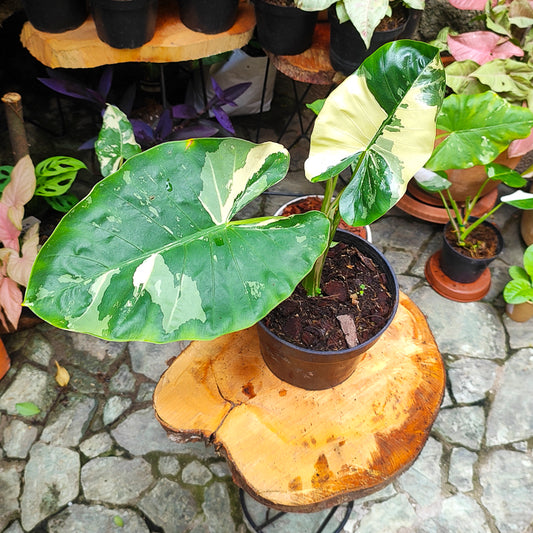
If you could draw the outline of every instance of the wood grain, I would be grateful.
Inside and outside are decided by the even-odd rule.
[[[107,64],[130,62],[153,62],[157,63],[176,62],[202,58],[239,48],[248,43],[252,36],[255,25],[255,14],[253,5],[245,1],[240,2],[238,15],[234,26],[227,31],[219,34],[209,35],[193,31],[184,26],[179,17],[176,0],[161,0],[158,15],[156,30],[153,39],[141,47],[134,49],[115,49],[98,39],[94,22],[91,16],[77,29],[57,34],[37,31],[29,22],[24,24],[21,35],[22,43],[38,61],[51,68],[91,68]]]
[[[157,417],[172,439],[181,442],[200,439],[210,444],[227,459],[235,482],[259,501],[276,509],[294,512],[312,512],[370,494],[390,483],[416,459],[426,441],[443,397],[445,378],[443,362],[424,316],[408,297],[402,294],[397,314],[387,332],[361,359],[353,375],[339,386],[323,391],[309,391],[286,384],[271,373],[262,361],[254,327],[207,342],[195,341],[175,360],[163,375],[154,392],[154,406]]]

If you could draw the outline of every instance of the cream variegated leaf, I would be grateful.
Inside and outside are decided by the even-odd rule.
[[[332,92],[318,115],[311,138],[310,155],[305,164],[306,176],[312,181],[322,181],[350,166],[352,170],[352,177],[340,200],[341,217],[350,225],[365,225],[379,218],[400,199],[414,173],[424,165],[433,150],[436,118],[445,87],[444,74],[437,49],[426,44],[409,41],[397,41],[383,47],[365,61],[357,71]],[[379,76],[369,74],[377,71],[381,72]]]
[[[329,223],[325,216],[317,212],[286,218],[273,217],[238,221],[234,214],[286,175],[289,162],[288,150],[275,143],[254,144],[240,139],[227,138],[219,139],[207,138],[164,143],[131,158],[116,172],[100,182],[91,193],[67,214],[39,252],[28,284],[25,303],[37,314],[54,325],[112,340],[145,340],[153,342],[168,342],[181,339],[207,339],[251,326],[291,293],[326,247]]]

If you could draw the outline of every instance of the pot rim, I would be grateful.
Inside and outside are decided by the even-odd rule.
[[[387,286],[391,291],[393,299],[393,307],[389,317],[382,328],[376,334],[366,341],[353,347],[340,350],[332,350],[322,351],[305,348],[287,341],[274,334],[264,323],[263,319],[258,322],[257,325],[283,345],[298,351],[316,357],[319,363],[321,358],[326,359],[332,356],[336,356],[338,360],[343,360],[342,356],[344,355],[346,359],[352,358],[354,350],[363,353],[375,343],[389,327],[396,315],[399,304],[399,285],[397,277],[391,265],[384,255],[375,245],[363,238],[342,229],[337,229],[336,234],[339,232],[344,235],[349,239],[357,240],[362,248],[371,249],[381,261],[383,266],[388,270],[390,274],[389,278],[392,286]],[[365,253],[365,250],[359,250]]]
[[[286,202],[282,205],[275,211],[274,216],[283,216],[283,210],[290,205],[299,201],[303,199],[316,197],[317,198],[323,199],[325,195],[317,194],[303,194],[293,198],[293,199]],[[366,225],[362,227],[364,227],[366,231],[367,237],[366,235],[366,240],[372,244],[372,235],[370,225]],[[347,231],[342,229],[341,229],[341,231]]]
[[[447,222],[444,227],[443,232],[443,239],[448,246],[452,249],[458,254],[466,258],[475,263],[477,262],[482,263],[488,260],[492,261],[492,260],[496,258],[502,253],[504,246],[504,242],[502,233],[500,229],[493,223],[485,219],[480,225],[485,225],[491,227],[495,233],[497,237],[498,241],[498,246],[495,255],[489,258],[478,258],[470,257],[466,255],[461,253],[455,249],[446,237],[446,233],[447,229],[451,226],[451,222]],[[478,217],[470,217],[469,221],[470,220],[478,220]]]

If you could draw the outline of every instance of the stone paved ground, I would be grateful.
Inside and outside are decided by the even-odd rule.
[[[14,364],[0,384],[0,532],[99,533],[108,532],[221,533],[243,533],[247,530],[236,490],[225,462],[201,443],[179,444],[169,441],[154,416],[151,404],[152,392],[168,360],[180,352],[184,345],[116,344],[42,325],[4,338]],[[396,209],[372,226],[373,241],[384,251],[398,273],[402,290],[411,297],[427,317],[447,367],[447,392],[429,439],[416,463],[392,484],[375,495],[356,501],[342,532],[375,533],[533,533],[533,398],[530,387],[533,377],[533,323],[515,324],[502,315],[501,291],[507,279],[507,266],[519,263],[523,246],[519,236],[517,212],[501,209],[495,221],[504,229],[506,249],[492,267],[493,285],[484,301],[462,304],[443,299],[428,286],[423,276],[425,260],[439,247],[440,227],[413,218]],[[307,143],[303,140],[293,151],[290,179],[278,187],[278,192],[318,191],[303,179],[301,169]],[[286,533],[310,533],[322,519],[321,515],[286,515],[267,531]],[[247,208],[248,214],[271,212],[288,197],[269,194]],[[68,369],[72,377],[69,386],[61,390],[54,380],[56,360]],[[40,414],[25,418],[16,414],[15,404],[30,401],[41,408]],[[265,507],[249,500],[250,513],[260,517]],[[283,115],[286,111],[285,91],[277,100]],[[328,525],[338,526],[342,514],[339,510]],[[272,130],[264,129],[261,138],[276,138]]]

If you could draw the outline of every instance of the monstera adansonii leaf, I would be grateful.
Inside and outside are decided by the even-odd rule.
[[[289,155],[281,145],[274,143],[257,144],[234,138],[216,139],[209,138],[165,143],[128,159],[120,169],[97,184],[90,194],[65,216],[41,250],[35,262],[24,302],[38,315],[55,326],[115,341],[140,340],[158,343],[184,339],[210,339],[251,326],[289,295],[326,248],[329,225],[327,218],[318,211],[287,218],[275,217],[234,221],[236,213],[265,190],[282,179],[288,170]]]
[[[383,46],[364,61],[355,73],[342,82],[327,99],[317,118],[311,138],[310,155],[305,164],[306,177],[312,181],[321,181],[338,174],[349,166],[353,173],[340,199],[340,214],[346,223],[357,226],[371,223],[387,212],[404,194],[409,180],[424,164],[432,153],[436,131],[435,123],[445,90],[445,77],[437,48],[420,42],[408,41],[396,41]]]

